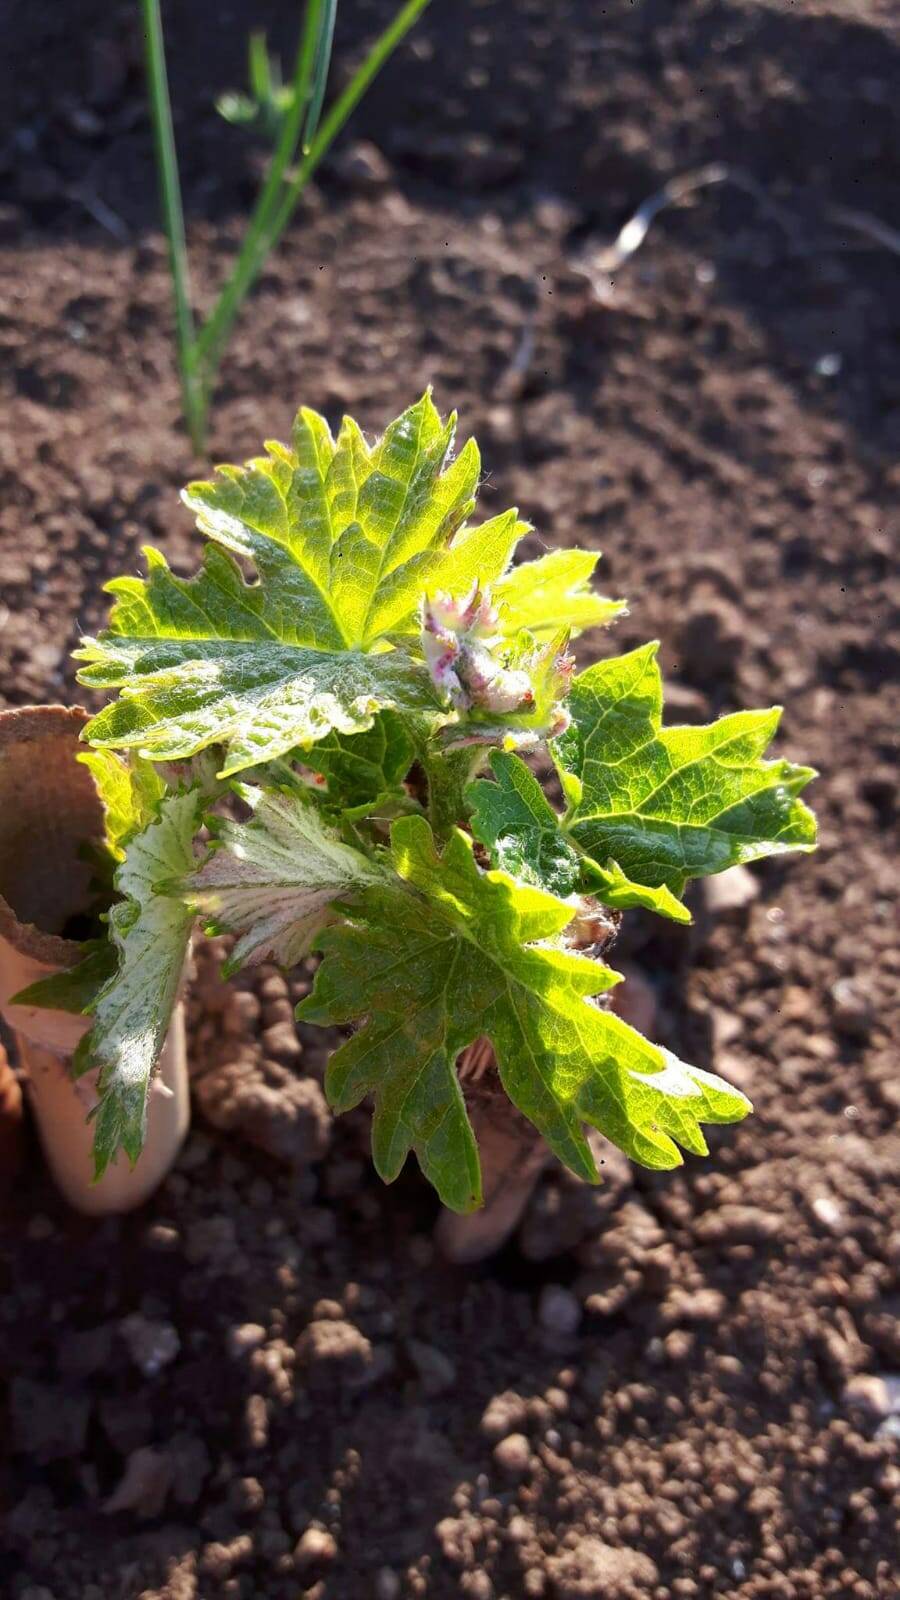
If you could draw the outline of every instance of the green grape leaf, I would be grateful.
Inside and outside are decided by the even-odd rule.
[[[521,563],[495,583],[491,592],[505,632],[513,633],[524,627],[537,639],[547,639],[562,630],[574,635],[594,626],[607,624],[627,610],[624,601],[612,600],[594,593],[588,586],[600,554],[577,549],[553,551],[535,561]]]
[[[582,855],[565,837],[556,814],[536,778],[519,756],[502,751],[493,751],[490,762],[495,781],[481,778],[472,783],[466,791],[466,802],[471,811],[470,823],[473,834],[489,851],[493,865],[525,883],[534,885],[562,898],[578,892],[582,885]]]
[[[193,910],[207,918],[212,932],[233,931],[241,935],[222,971],[229,975],[244,965],[271,959],[289,969],[308,951],[314,938],[329,917],[331,902],[377,880],[381,875],[372,860],[345,843],[338,832],[324,821],[315,804],[294,794],[270,792],[241,785],[238,792],[255,813],[248,823],[218,822],[216,846],[206,862],[186,877],[166,886]]]
[[[33,1006],[80,1015],[89,1012],[100,991],[116,972],[118,963],[115,949],[108,939],[99,939],[84,941],[82,959],[73,967],[54,972],[34,982],[12,997],[10,1004]]]
[[[388,706],[410,712],[436,711],[437,701],[425,670],[398,651],[370,655],[359,651],[321,651],[283,646],[269,639],[241,642],[223,639],[137,640],[109,635],[95,648],[89,644],[78,654],[93,663],[79,675],[84,684],[122,688],[122,696],[90,721],[85,734],[95,746],[134,747],[153,761],[178,760],[214,743],[226,745],[226,756],[219,776],[226,777],[278,757],[297,746],[313,742],[335,729],[349,734],[369,727],[376,712]]]
[[[470,786],[467,796],[473,835],[489,849],[493,865],[562,897],[574,893],[589,894],[615,908],[643,907],[682,923],[691,922],[690,912],[665,886],[651,887],[633,882],[613,860],[604,866],[584,854],[572,841],[532,772],[517,755],[495,750],[490,759],[495,782],[481,778]]]
[[[173,574],[160,553],[146,549],[147,578],[119,577],[106,586],[115,597],[107,631],[82,643],[80,681],[94,688],[119,689],[119,699],[91,720],[85,735],[95,747],[134,748],[153,761],[180,760],[216,743],[227,747],[221,775],[226,777],[337,732],[351,734],[365,730],[380,709],[434,713],[438,706],[428,674],[405,646],[418,635],[420,601],[429,586],[457,588],[502,575],[525,526],[509,511],[480,526],[467,526],[481,465],[473,440],[450,462],[456,419],[441,420],[428,393],[369,447],[354,421],[346,417],[335,442],[324,419],[306,408],[297,415],[290,448],[275,443],[244,467],[222,466],[215,481],[192,483],[184,495],[208,541],[200,573],[187,581]],[[252,563],[257,581],[246,580],[240,561]]]
[[[77,1048],[73,1066],[77,1074],[99,1067],[98,1086],[99,1103],[94,1114],[95,1177],[101,1177],[121,1147],[133,1164],[139,1157],[145,1137],[147,1096],[151,1076],[162,1049],[179,989],[193,918],[191,909],[157,889],[161,882],[186,875],[194,863],[193,840],[202,820],[203,794],[200,788],[165,796],[153,821],[129,840],[114,882],[122,898],[109,912],[110,937],[118,955],[118,969],[90,1006],[94,1023]]]
[[[567,837],[598,862],[614,861],[633,882],[681,894],[689,879],[788,850],[809,851],[815,847],[815,818],[797,795],[816,774],[812,768],[761,759],[776,730],[781,708],[733,713],[708,726],[662,727],[662,683],[654,643],[591,667],[574,679],[570,696],[571,726],[554,744],[554,755],[569,805],[564,825]]]
[[[377,716],[369,729],[353,735],[331,733],[298,756],[304,765],[320,775],[327,784],[327,803],[350,819],[361,817],[386,804],[406,802],[406,794],[401,786],[415,759],[416,746],[411,733],[398,714],[386,710]]]
[[[77,759],[91,771],[104,812],[106,842],[117,861],[123,859],[125,846],[130,838],[148,824],[154,815],[165,792],[165,784],[151,763],[134,754],[124,760],[108,748],[81,752]]]
[[[484,1034],[494,1046],[500,1077],[511,1100],[536,1126],[560,1159],[588,1181],[598,1176],[582,1124],[590,1122],[634,1159],[653,1168],[671,1168],[682,1161],[676,1141],[695,1154],[707,1152],[699,1123],[738,1121],[750,1108],[746,1098],[711,1074],[686,1066],[590,1000],[619,980],[610,969],[561,945],[560,936],[573,915],[573,906],[499,872],[480,872],[468,837],[457,829],[441,856],[425,819],[411,816],[395,822],[391,834],[393,863],[407,893],[388,883],[371,886],[345,906],[346,920],[325,930],[316,942],[325,954],[312,993],[297,1009],[301,1020],[328,1025],[364,1020],[359,1030],[331,1059],[325,1086],[336,1111],[349,1109],[371,1093],[375,1098],[373,1154],[378,1172],[390,1182],[411,1149],[446,1204],[460,1211],[478,1205],[482,1193],[477,1153],[455,1069],[460,1050]]]

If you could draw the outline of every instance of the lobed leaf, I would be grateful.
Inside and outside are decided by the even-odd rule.
[[[700,1122],[738,1121],[750,1108],[745,1098],[711,1074],[687,1067],[591,1000],[619,979],[609,968],[562,947],[558,938],[572,917],[574,906],[499,872],[480,872],[467,836],[457,830],[440,856],[424,818],[397,820],[391,833],[393,863],[408,892],[388,883],[373,885],[349,903],[348,920],[325,930],[316,942],[325,954],[312,993],[297,1010],[306,1021],[336,1025],[364,1019],[359,1031],[331,1058],[325,1085],[336,1111],[348,1109],[374,1094],[373,1151],[376,1167],[387,1182],[396,1176],[411,1149],[446,1204],[463,1211],[480,1203],[478,1155],[454,1068],[458,1053],[481,1034],[491,1039],[506,1092],[571,1170],[592,1181],[597,1175],[582,1124],[590,1122],[641,1164],[665,1169],[681,1162],[677,1145],[705,1154]]]
[[[426,672],[399,651],[371,655],[358,651],[324,651],[289,647],[270,641],[120,639],[110,634],[95,647],[89,641],[79,655],[93,663],[80,673],[80,681],[94,686],[121,687],[121,697],[90,721],[85,734],[95,746],[135,748],[154,761],[180,760],[216,743],[227,747],[220,776],[226,777],[281,756],[297,746],[314,742],[334,730],[349,734],[369,727],[377,711],[386,708],[435,713],[437,702]]]
[[[170,887],[193,911],[211,919],[211,932],[230,931],[241,935],[224,969],[226,976],[244,966],[270,958],[289,969],[306,953],[328,917],[332,901],[379,879],[375,865],[360,851],[345,844],[337,830],[327,825],[314,804],[293,794],[265,792],[245,786],[238,791],[255,812],[249,823],[221,822],[214,852],[201,867]]]
[[[514,876],[562,896],[586,892],[614,908],[643,907],[680,922],[690,922],[690,912],[665,886],[653,888],[632,881],[613,860],[604,866],[582,853],[569,836],[534,775],[518,756],[497,750],[490,758],[495,781],[480,779],[469,787],[466,800],[472,809],[471,826],[475,837],[489,849],[493,864]]]
[[[117,689],[120,697],[89,723],[85,736],[95,747],[133,749],[153,761],[181,760],[214,745],[224,746],[223,778],[338,733],[358,734],[385,708],[407,715],[440,710],[426,672],[418,659],[419,608],[426,592],[461,592],[499,580],[504,600],[504,627],[516,634],[538,614],[538,633],[551,603],[577,627],[606,618],[612,603],[591,596],[585,587],[595,558],[575,553],[551,556],[505,577],[514,548],[527,528],[511,510],[475,527],[465,522],[474,506],[481,459],[472,440],[451,460],[456,418],[441,419],[428,392],[369,447],[354,420],[345,417],[336,441],[322,416],[303,408],[296,418],[290,447],[275,443],[243,467],[222,466],[213,481],[191,483],[183,496],[209,541],[197,576],[177,578],[159,552],[146,549],[147,577],[119,577],[106,586],[114,597],[107,631],[81,642],[79,681],[93,688]]]
[[[33,1006],[80,1015],[89,1012],[102,988],[114,977],[118,964],[115,948],[108,940],[99,938],[83,942],[84,956],[74,967],[51,973],[29,985],[11,998],[10,1004]]]
[[[416,747],[412,734],[396,712],[386,711],[376,716],[370,729],[350,736],[333,732],[299,755],[303,763],[326,781],[328,804],[349,817],[361,817],[381,806],[405,802],[406,798],[402,785],[415,759]]]
[[[573,681],[570,702],[572,725],[554,744],[554,755],[569,805],[564,825],[567,836],[583,851],[602,863],[613,861],[636,883],[681,893],[688,879],[721,871],[730,866],[792,849],[808,851],[815,847],[815,818],[797,795],[815,775],[812,768],[761,759],[776,730],[781,708],[733,713],[708,726],[662,728],[662,683],[654,643],[591,667]]]
[[[93,1025],[78,1047],[74,1064],[77,1073],[99,1068],[94,1144],[95,1176],[100,1178],[121,1147],[133,1164],[143,1148],[149,1082],[162,1049],[177,997],[194,914],[182,904],[158,890],[159,883],[185,875],[193,864],[193,841],[201,819],[203,794],[196,789],[165,796],[154,819],[128,842],[114,881],[123,898],[109,913],[110,935],[118,953],[118,970],[92,1003]]]
[[[492,597],[499,610],[506,631],[511,633],[525,627],[537,639],[546,639],[562,631],[573,635],[595,626],[608,624],[628,609],[624,601],[612,600],[594,593],[589,586],[600,553],[576,549],[555,550],[534,561],[519,564],[493,586]]]
[[[81,752],[77,759],[91,771],[104,812],[106,842],[117,860],[122,860],[127,841],[152,819],[165,792],[165,784],[150,762],[133,753],[129,759],[122,759],[109,749],[98,749]]]

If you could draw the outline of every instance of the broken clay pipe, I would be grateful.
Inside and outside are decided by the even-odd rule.
[[[76,1210],[95,1215],[123,1212],[140,1205],[162,1181],[174,1161],[189,1126],[189,1100],[183,1005],[178,1005],[149,1094],[146,1144],[134,1169],[121,1152],[98,1183],[93,1182],[91,1113],[97,1103],[97,1072],[89,1072],[75,1080],[71,1072],[71,1054],[91,1023],[88,1017],[11,1003],[11,997],[37,980],[76,965],[83,955],[81,941],[70,934],[86,920],[91,870],[80,854],[84,843],[103,838],[103,811],[90,773],[77,759],[79,736],[88,717],[82,709],[48,706],[18,708],[0,712],[0,1012],[12,1032],[29,1099],[48,1166],[61,1193]]]

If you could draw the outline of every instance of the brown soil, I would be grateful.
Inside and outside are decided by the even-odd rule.
[[[694,936],[633,923],[628,947],[658,988],[660,1037],[750,1090],[758,1115],[715,1139],[712,1159],[659,1179],[611,1159],[599,1192],[548,1172],[518,1238],[487,1266],[449,1269],[433,1250],[434,1200],[414,1170],[385,1191],[364,1159],[365,1116],[330,1126],[320,1090],[322,1040],[292,1026],[287,985],[270,971],[226,1004],[203,946],[193,1016],[198,1128],[154,1204],[124,1221],[79,1222],[55,1199],[33,1147],[0,1234],[0,1504],[5,1524],[0,1586],[16,1600],[385,1600],[405,1596],[869,1599],[890,1594],[898,1483],[898,1089],[887,1041],[897,970],[891,907],[896,654],[888,588],[900,434],[899,268],[895,247],[849,225],[840,208],[895,222],[898,46],[886,0],[560,2],[438,4],[367,104],[309,200],[249,307],[227,361],[214,414],[213,455],[234,460],[285,429],[298,400],[377,429],[430,380],[484,447],[486,512],[516,500],[536,521],[535,548],[574,540],[607,548],[606,584],[632,601],[616,647],[659,634],[678,718],[784,699],[782,752],[819,766],[820,854],[760,868],[745,906],[708,909]],[[187,572],[198,550],[175,490],[195,467],[178,420],[168,297],[131,5],[11,3],[0,138],[0,337],[5,428],[0,443],[0,689],[8,704],[76,696],[67,649],[103,616],[102,584],[153,539]],[[204,299],[239,231],[255,162],[208,108],[211,92],[242,77],[242,40],[257,5],[168,7],[196,282]],[[722,185],[658,219],[640,253],[596,297],[583,269],[661,181],[712,159],[732,162],[751,186]],[[340,7],[343,48],[391,8],[361,1]],[[286,45],[297,7],[263,8]]]

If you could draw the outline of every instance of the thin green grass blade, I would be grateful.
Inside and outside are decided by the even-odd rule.
[[[141,0],[147,77],[164,227],[167,239],[175,310],[176,345],[186,422],[195,448],[202,449],[206,406],[196,367],[195,327],[191,303],[190,281],[181,192],[165,58],[165,51],[159,0]]]
[[[311,94],[303,136],[303,151],[307,153],[318,128],[323,108],[331,62],[338,0],[325,0],[325,8],[318,42]]]
[[[231,329],[245,297],[270,251],[277,245],[304,188],[372,82],[431,0],[407,0],[371,49],[364,62],[320,124],[308,152],[287,186],[281,182],[288,163],[276,156],[236,265],[207,323],[198,335],[198,351],[207,381],[214,375]],[[322,7],[319,0],[309,0],[304,26],[303,46],[304,74],[302,85],[299,70],[294,82],[299,86],[285,129],[294,125],[294,118],[307,102],[313,66],[312,55],[306,76],[307,47],[312,33],[313,46],[318,38]],[[270,193],[276,204],[267,203]]]

